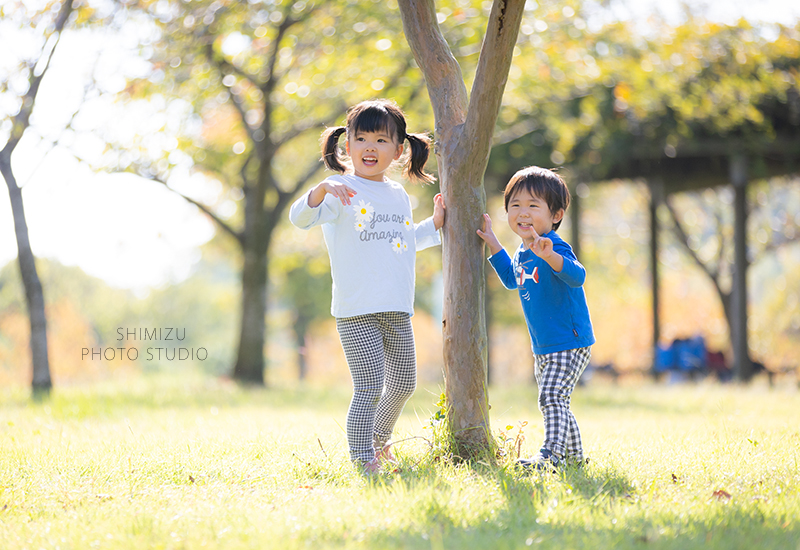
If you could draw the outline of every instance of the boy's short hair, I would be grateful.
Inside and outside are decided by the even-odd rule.
[[[527,190],[533,195],[545,201],[552,214],[562,209],[566,211],[570,202],[570,194],[566,184],[560,176],[551,170],[535,166],[530,166],[517,171],[511,178],[504,191],[504,201],[506,213],[511,198],[522,189]],[[558,229],[563,218],[552,225],[554,232]]]

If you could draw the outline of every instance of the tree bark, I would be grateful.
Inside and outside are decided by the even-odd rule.
[[[425,77],[435,117],[436,153],[439,169],[440,186],[447,208],[447,218],[443,230],[443,268],[444,290],[443,323],[445,392],[448,406],[448,423],[455,446],[454,453],[463,458],[474,458],[491,448],[486,380],[488,347],[485,313],[484,245],[475,232],[480,226],[486,203],[483,179],[491,147],[491,142],[524,9],[524,0],[495,1],[492,8],[471,94],[468,99],[460,68],[438,27],[434,2],[430,0],[403,0],[399,3],[405,34],[413,54]]]
[[[265,385],[264,368],[264,350],[266,345],[267,277],[267,252],[260,250],[258,239],[251,235],[245,239],[243,251],[244,260],[242,271],[242,294],[239,341],[233,375],[236,380],[248,384]]]
[[[746,200],[747,186],[747,158],[742,154],[731,157],[730,166],[730,174],[731,182],[734,188],[734,259],[733,282],[731,291],[732,301],[731,307],[732,315],[731,334],[733,347],[734,365],[733,369],[737,380],[745,382],[752,378],[753,368],[749,352],[748,336],[747,277],[748,262],[747,253],[747,204]]]
[[[650,265],[651,285],[652,307],[652,338],[653,366],[655,366],[656,353],[659,343],[661,335],[660,316],[660,280],[659,257],[659,240],[660,226],[658,218],[658,208],[663,199],[663,186],[662,182],[650,181],[649,186],[650,195],[649,208],[650,230]]]
[[[43,291],[35,264],[35,259],[30,244],[27,224],[21,192],[12,171],[10,161],[11,150],[7,146],[0,154],[0,171],[8,186],[18,250],[18,262],[25,292],[30,324],[30,344],[33,367],[32,386],[34,394],[47,394],[52,387],[47,344],[47,326]]]

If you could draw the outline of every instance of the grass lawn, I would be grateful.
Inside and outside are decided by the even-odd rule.
[[[796,389],[705,385],[659,386],[647,384],[633,387],[599,384],[577,389],[573,405],[591,461],[587,467],[554,474],[525,474],[510,466],[514,442],[522,429],[522,455],[533,454],[541,441],[542,429],[533,387],[491,389],[492,425],[496,435],[505,432],[507,455],[495,464],[453,464],[425,442],[433,440],[429,424],[440,389],[419,389],[402,416],[395,439],[417,436],[394,447],[401,461],[397,470],[366,480],[348,462],[343,428],[349,388],[287,387],[247,391],[227,382],[194,376],[141,378],[115,384],[57,389],[49,400],[33,404],[24,389],[0,389],[0,549],[183,548],[379,548],[440,549],[505,548],[800,549],[800,395]]]

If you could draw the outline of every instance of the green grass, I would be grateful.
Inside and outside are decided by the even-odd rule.
[[[32,403],[23,389],[0,389],[0,548],[227,548],[378,548],[401,549],[543,548],[800,549],[800,470],[800,399],[796,389],[702,385],[633,387],[600,385],[577,389],[573,405],[591,461],[587,467],[554,474],[524,475],[502,458],[498,464],[454,464],[428,449],[429,423],[439,390],[418,390],[400,422],[396,438],[420,436],[395,446],[401,460],[399,471],[366,480],[349,464],[342,427],[349,396],[348,388],[299,387],[248,391],[226,382],[190,376],[145,378],[114,384],[58,389],[49,400]],[[491,390],[493,429],[515,439],[524,420],[522,454],[534,453],[543,435],[533,387]]]

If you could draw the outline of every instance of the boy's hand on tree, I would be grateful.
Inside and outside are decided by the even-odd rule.
[[[484,221],[483,226],[483,230],[479,229],[477,231],[478,236],[489,246],[492,256],[502,250],[502,246],[493,231],[491,219],[487,213],[483,214]]]
[[[444,201],[441,193],[437,193],[434,198],[434,204],[433,219],[436,230],[440,230],[443,225],[445,220],[446,209]]]

